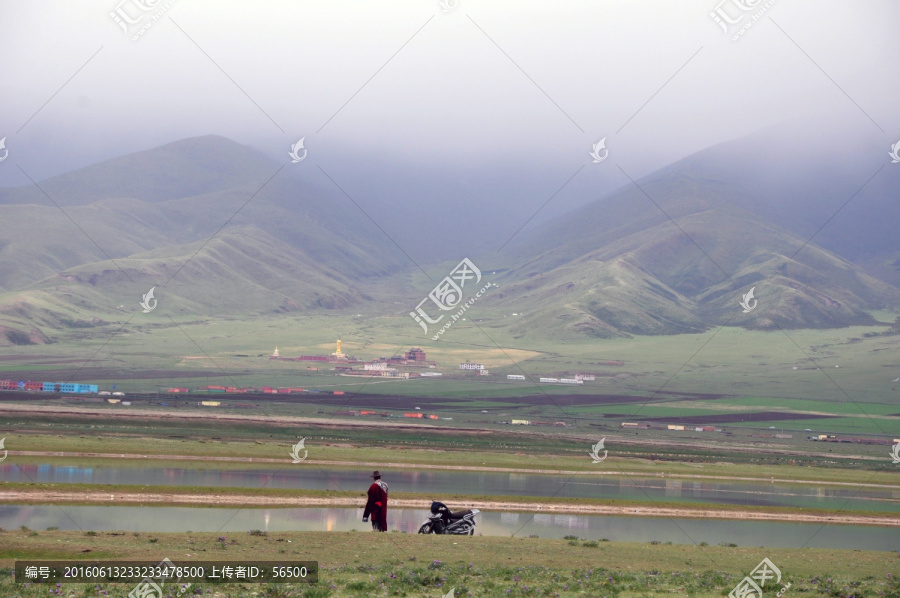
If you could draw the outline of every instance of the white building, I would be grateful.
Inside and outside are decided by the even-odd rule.
[[[459,365],[459,369],[464,370],[483,370],[485,365],[481,364],[467,363],[462,363]]]
[[[507,379],[510,380],[524,380],[526,379],[524,375],[507,375]]]
[[[380,372],[380,377],[390,377],[403,378],[408,379],[410,376],[410,372],[399,372],[393,369],[388,369],[390,370],[385,370]]]

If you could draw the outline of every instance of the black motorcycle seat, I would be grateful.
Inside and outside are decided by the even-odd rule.
[[[470,508],[469,510],[462,511],[454,513],[452,511],[449,515],[451,521],[459,520],[464,518],[465,516],[473,514]]]

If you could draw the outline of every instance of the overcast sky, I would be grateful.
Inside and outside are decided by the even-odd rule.
[[[581,166],[591,166],[590,146],[604,137],[611,156],[634,176],[645,174],[706,147],[774,125],[786,126],[809,115],[883,141],[886,149],[900,137],[900,80],[897,76],[897,29],[900,24],[900,4],[892,0],[725,0],[658,1],[606,0],[567,2],[447,0],[452,9],[444,13],[439,0],[345,1],[100,0],[23,2],[0,0],[0,98],[0,137],[5,136],[11,158],[0,164],[0,187],[27,183],[17,165],[38,179],[114,156],[198,135],[216,132],[287,162],[290,145],[302,137],[315,163],[345,179],[363,171],[445,173],[466,193],[506,202],[505,184],[517,169],[523,174],[519,187],[509,187],[510,194],[537,189],[529,205],[541,203]],[[579,173],[573,188],[610,189],[625,184],[615,168],[591,168]],[[111,14],[156,22],[134,41],[141,23],[130,25],[127,35]],[[717,8],[735,23],[726,35],[709,14]],[[731,38],[760,11],[765,12],[736,42]],[[389,195],[392,177],[370,183]]]

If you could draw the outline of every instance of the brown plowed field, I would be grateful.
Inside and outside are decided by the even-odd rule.
[[[21,372],[13,371],[4,372],[0,375],[1,379],[43,381],[65,381],[87,383],[92,383],[97,380],[150,380],[180,378],[192,378],[201,379],[214,378],[221,379],[221,374],[203,370],[141,370],[132,372],[127,370],[93,367],[76,368],[60,368],[44,370],[30,370]],[[232,372],[231,376],[237,378],[243,374]],[[65,363],[61,360],[56,363]],[[75,362],[79,360],[69,360]]]
[[[558,394],[512,397],[480,397],[476,399],[464,398],[427,398],[412,396],[389,396],[348,392],[340,398],[339,402],[345,403],[349,401],[365,401],[366,406],[386,408],[405,409],[417,401],[423,404],[434,403],[450,404],[459,403],[464,403],[475,400],[514,404],[519,406],[526,405],[540,405],[544,406],[565,405],[625,404],[670,401],[670,398],[627,395],[601,394]],[[694,395],[687,393],[678,395],[679,400],[713,400],[722,397],[718,395]]]

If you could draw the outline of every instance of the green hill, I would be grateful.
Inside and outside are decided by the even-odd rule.
[[[153,286],[158,308],[148,314],[139,314],[141,323],[171,324],[169,317],[252,316],[312,309],[339,309],[359,304],[371,299],[348,279],[302,251],[291,247],[256,227],[233,228],[210,240],[139,253],[119,260],[93,263],[68,269],[20,291],[0,295],[0,324],[8,332],[18,330],[19,336],[6,334],[8,343],[27,344],[20,334],[37,334],[30,343],[48,342],[59,331],[77,329],[88,335],[93,328],[108,331],[108,324],[124,321],[140,311],[139,300]]]
[[[407,268],[410,260],[351,202],[312,181],[309,174],[301,175],[253,151],[221,137],[210,136],[182,141],[109,161],[43,181],[40,186],[63,208],[58,210],[35,186],[0,190],[0,221],[10,224],[0,231],[0,289],[10,292],[77,265],[125,257],[138,252],[207,239],[225,227],[254,225],[342,274],[357,277],[380,276]]]
[[[0,344],[32,344],[105,331],[138,312],[137,301],[153,286],[160,306],[143,320],[167,322],[166,315],[204,318],[246,317],[292,311],[345,309],[371,302],[392,311],[407,309],[409,285],[420,278],[414,265],[373,222],[315,170],[277,162],[222,137],[206,135],[108,161],[43,181],[41,185],[61,209],[34,187],[0,190],[0,220],[10,225],[0,229]],[[710,156],[703,153],[656,172],[602,199],[519,235],[499,254],[483,255],[476,262],[499,272],[500,288],[482,301],[484,310],[505,310],[511,306],[527,315],[515,320],[513,336],[604,337],[695,332],[722,324],[755,328],[826,328],[873,323],[872,310],[900,305],[900,291],[814,243],[793,228],[772,225],[750,177],[725,177]],[[754,286],[758,307],[745,315],[739,306],[740,298]]]
[[[408,269],[410,261],[352,202],[323,188],[309,173],[299,173],[220,136],[184,140],[45,180],[40,184],[60,207],[55,206],[35,187],[0,190],[0,220],[6,224],[0,231],[0,343],[48,342],[56,330],[102,326],[106,318],[120,316],[119,304],[132,312],[143,293],[158,285],[157,298],[164,292],[174,313],[192,313],[210,316],[342,308],[368,300],[358,281],[376,280]]]
[[[735,192],[720,183],[672,173],[641,183],[644,193],[632,186],[520,236],[504,250],[506,273],[501,279],[503,292],[490,298],[489,303],[508,302],[529,315],[518,324],[524,334],[537,326],[555,330],[558,336],[581,335],[604,337],[633,334],[677,334],[725,324],[755,328],[827,328],[874,322],[868,311],[900,304],[900,290],[864,273],[860,268],[721,199]],[[745,315],[738,302],[754,286],[758,308]]]

